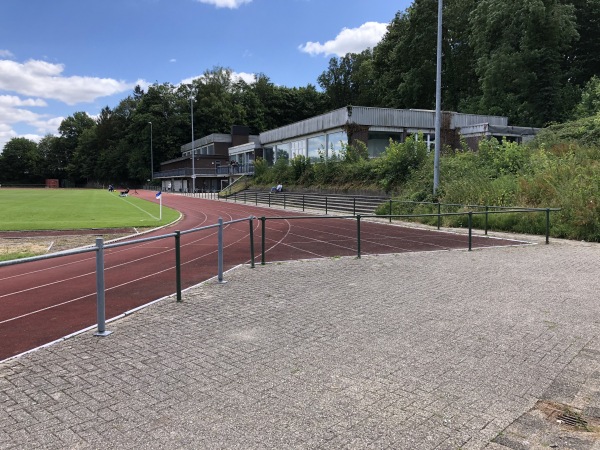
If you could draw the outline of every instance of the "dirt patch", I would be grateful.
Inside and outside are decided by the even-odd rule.
[[[57,231],[45,232],[41,231],[35,232],[5,232],[0,234],[0,255],[4,254],[13,253],[25,252],[39,255],[78,248],[91,245],[95,245],[96,237],[102,236],[105,242],[115,239],[134,235],[139,233],[144,230],[122,229],[116,230],[79,230],[56,232]]]

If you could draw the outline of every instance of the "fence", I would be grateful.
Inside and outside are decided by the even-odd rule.
[[[307,209],[316,210],[324,210],[326,215],[331,211],[345,212],[353,215],[360,214],[372,214],[378,206],[388,201],[390,197],[376,196],[357,196],[335,195],[326,195],[295,193],[291,192],[274,193],[262,191],[243,191],[238,193],[234,193],[224,199],[228,201],[247,203],[262,204],[269,206],[280,206],[284,209],[293,208],[301,209],[303,212]]]
[[[105,336],[111,333],[106,330],[105,309],[104,260],[104,250],[114,248],[170,238],[174,238],[175,253],[176,287],[177,302],[182,302],[181,288],[180,236],[182,235],[218,228],[218,257],[217,278],[219,283],[223,283],[223,229],[225,225],[248,221],[250,233],[250,255],[251,267],[254,268],[254,227],[253,223],[254,217],[240,219],[224,222],[220,217],[217,224],[156,236],[108,244],[104,244],[103,238],[97,237],[95,246],[80,249],[64,251],[51,254],[1,262],[0,267],[73,255],[85,253],[96,252],[96,284],[97,306],[97,336]]]
[[[549,235],[550,218],[548,214],[552,211],[560,211],[560,208],[505,207],[501,206],[409,201],[397,200],[382,196],[362,196],[328,195],[293,193],[273,193],[261,191],[244,191],[226,196],[225,201],[255,204],[263,204],[270,207],[277,206],[286,209],[290,208],[301,209],[304,213],[306,209],[324,211],[326,215],[331,211],[346,213],[356,216],[360,213],[364,217],[377,211],[383,212],[376,217],[389,218],[390,223],[395,218],[415,219],[424,218],[437,218],[437,230],[441,228],[442,217],[467,216],[470,210],[474,210],[471,220],[475,217],[482,216],[484,221],[483,226],[484,234],[488,235],[490,215],[496,214],[500,211],[511,213],[546,212],[546,235]],[[393,213],[394,209],[399,206],[422,207],[430,207],[430,212],[423,212],[416,214],[411,212],[401,213]]]
[[[535,209],[505,210],[478,212],[472,212],[474,211],[433,214],[417,214],[395,215],[366,215],[338,216],[295,216],[273,217],[260,217],[261,225],[261,265],[266,264],[266,254],[265,250],[266,234],[267,227],[266,224],[268,220],[289,220],[312,219],[356,219],[356,257],[361,259],[361,220],[369,218],[413,218],[436,217],[439,219],[446,216],[466,216],[468,225],[468,251],[472,251],[473,225],[473,217],[477,215],[497,214],[520,213],[526,214],[535,213],[544,213],[546,217],[546,228],[545,243],[549,245],[550,229],[550,212],[560,210],[558,209],[545,208],[547,209]]]
[[[34,257],[8,261],[0,262],[0,267],[91,252],[96,252],[97,331],[95,335],[104,336],[111,332],[106,331],[105,320],[104,250],[119,247],[169,238],[174,238],[176,279],[176,288],[177,302],[181,302],[181,282],[180,239],[182,235],[218,228],[218,257],[217,278],[219,283],[223,283],[223,226],[248,221],[249,225],[249,248],[251,267],[255,268],[254,231],[254,221],[258,218],[251,216],[246,218],[224,222],[220,217],[217,224],[183,231],[177,231],[163,235],[112,243],[105,245],[102,237],[97,238],[95,246]],[[531,209],[518,209],[474,211],[431,214],[408,214],[390,215],[360,214],[344,216],[307,216],[260,217],[261,227],[261,264],[266,265],[266,243],[267,221],[310,219],[328,220],[351,219],[356,219],[356,257],[361,259],[361,220],[371,218],[435,218],[439,220],[446,216],[467,216],[468,230],[468,250],[472,251],[473,217],[479,215],[516,213],[527,214],[544,213],[546,218],[546,244],[549,244],[550,220],[550,213],[559,209]]]

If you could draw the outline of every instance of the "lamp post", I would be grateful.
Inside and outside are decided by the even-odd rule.
[[[437,191],[439,183],[439,171],[441,140],[441,84],[442,42],[442,6],[443,0],[438,0],[437,42],[436,75],[436,99],[435,122],[435,142],[434,165],[433,194],[435,198]]]
[[[153,181],[153,144],[152,139],[153,137],[152,122],[148,122],[148,123],[150,126],[150,143],[151,163],[151,181]]]
[[[192,141],[192,193],[196,194],[195,193],[195,160],[194,137],[194,130],[193,109],[193,105],[194,99],[191,95],[189,99],[190,101],[191,119]]]

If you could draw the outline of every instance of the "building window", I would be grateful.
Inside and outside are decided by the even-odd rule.
[[[295,141],[290,143],[291,147],[291,157],[294,158],[297,156],[306,156],[306,141],[304,138],[303,140]]]
[[[341,153],[344,147],[348,142],[346,132],[336,132],[327,134],[327,158],[341,158]]]
[[[323,135],[308,138],[307,143],[308,152],[307,155],[311,161],[319,161],[321,157],[326,158],[325,152],[326,146],[326,137],[327,136]]]
[[[284,158],[288,160],[290,159],[291,151],[291,144],[289,143],[283,143],[285,144],[280,144],[276,146],[275,147],[275,157],[274,161],[276,162],[279,158]]]
[[[382,155],[385,151],[389,144],[390,139],[398,142],[402,142],[402,133],[398,132],[369,132],[368,137],[368,151],[370,157],[378,157]]]
[[[264,147],[263,150],[263,158],[267,163],[269,165],[273,165],[275,157],[275,152],[277,147],[273,147]]]

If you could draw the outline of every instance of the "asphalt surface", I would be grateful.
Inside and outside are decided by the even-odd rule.
[[[224,285],[211,280],[185,291],[182,304],[169,297],[106,326],[113,334],[98,338],[89,331],[0,364],[0,448],[152,448],[327,449],[336,448],[459,449],[599,448],[597,426],[600,415],[600,245],[553,240],[550,245],[536,245],[475,250],[458,250],[273,263],[258,267],[240,266],[226,273]],[[565,422],[567,417],[575,417],[575,426]]]

